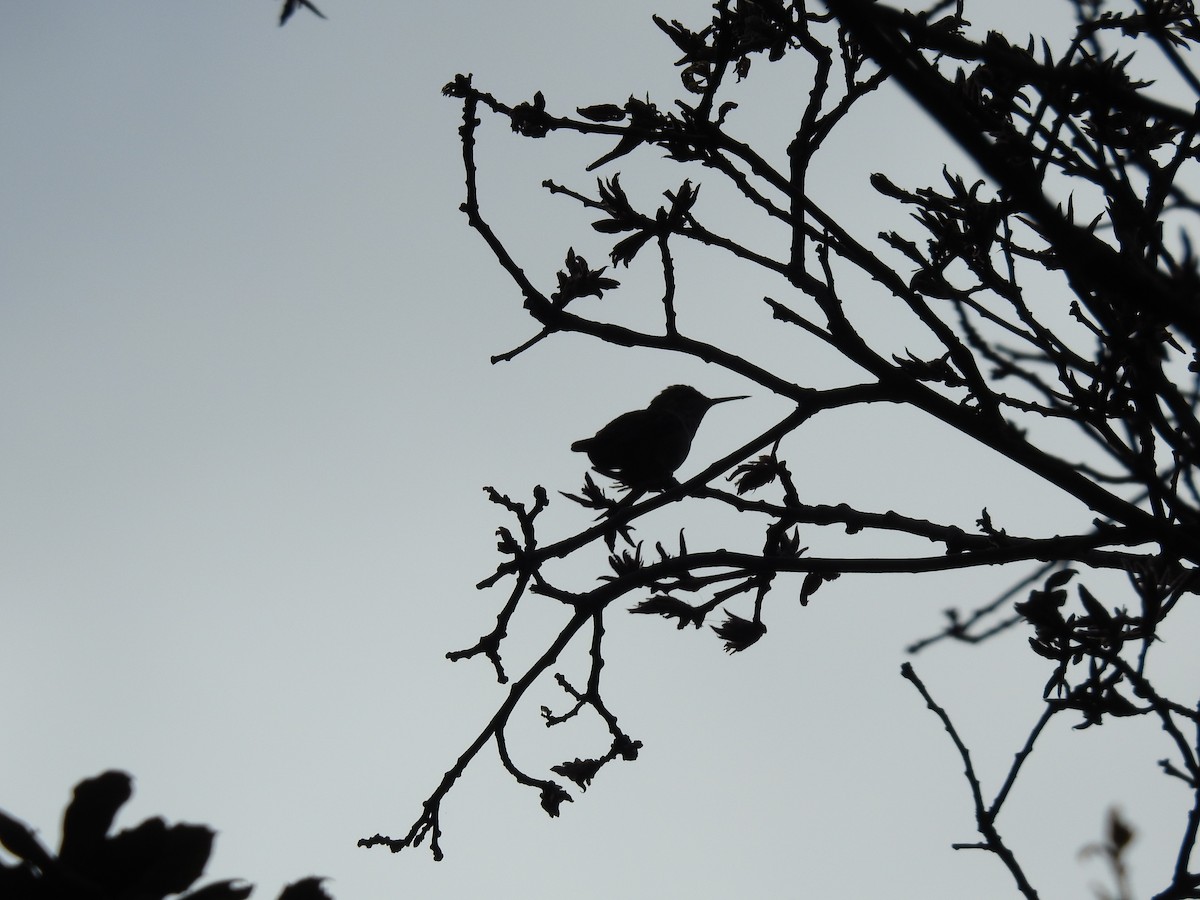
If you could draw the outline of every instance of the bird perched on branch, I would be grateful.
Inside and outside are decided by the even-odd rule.
[[[587,453],[595,470],[637,490],[663,490],[675,484],[674,473],[685,460],[702,419],[710,408],[719,403],[746,398],[741,396],[710,399],[688,385],[673,385],[665,389],[651,401],[647,408],[622,414],[606,425],[593,437],[575,442],[570,449]]]

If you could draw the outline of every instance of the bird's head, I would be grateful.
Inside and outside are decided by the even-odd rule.
[[[651,401],[648,409],[670,413],[685,421],[698,423],[712,406],[719,403],[746,398],[745,396],[738,396],[715,398],[708,398],[689,385],[672,385],[664,390]]]

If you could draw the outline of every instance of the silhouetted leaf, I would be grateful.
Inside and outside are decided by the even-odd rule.
[[[1065,624],[1061,611],[1066,599],[1066,592],[1062,590],[1054,590],[1048,591],[1036,590],[1031,592],[1028,600],[1014,604],[1014,609],[1040,631],[1047,630],[1057,634]]]
[[[287,885],[280,894],[278,900],[331,900],[330,895],[323,889],[322,884],[325,878],[309,876]]]
[[[105,842],[118,810],[132,796],[132,779],[126,772],[107,771],[97,776],[81,781],[74,789],[73,797],[64,814],[59,856],[63,863],[83,873],[93,873],[101,857],[106,851]]]
[[[1130,700],[1114,688],[1110,688],[1104,695],[1104,712],[1117,717],[1125,717],[1143,714],[1146,710],[1140,708]]]
[[[614,738],[611,753],[614,757],[618,756],[625,761],[633,761],[638,758],[639,752],[643,745],[640,741],[633,740],[627,735],[621,734]]]
[[[614,148],[587,166],[586,171],[592,171],[630,152],[653,137],[665,119],[657,110],[654,104],[631,97],[624,108],[630,120]]]
[[[1097,626],[1103,626],[1111,624],[1113,617],[1082,583],[1078,588],[1079,595],[1086,612]]]
[[[589,509],[602,510],[606,511],[612,508],[615,504],[594,481],[589,472],[585,474],[585,481],[580,495],[559,492],[565,497]]]
[[[752,461],[741,464],[727,477],[726,481],[735,482],[737,493],[741,495],[772,483],[778,478],[780,471],[779,464],[776,458],[770,455],[763,455]]]
[[[535,93],[532,102],[523,102],[514,107],[510,116],[510,124],[512,131],[530,138],[544,138],[553,126],[550,119],[545,110],[545,98],[541,91]]]
[[[618,234],[632,229],[628,225],[619,221],[612,219],[604,219],[592,223],[592,228],[600,233],[613,234]]]
[[[123,831],[109,839],[104,861],[105,881],[116,886],[137,886],[144,891],[161,896],[186,890],[201,876],[211,852],[214,833],[205,826],[186,824],[167,826],[160,817],[145,820],[133,829]]]
[[[980,518],[976,520],[976,523],[984,534],[1000,542],[1007,538],[1006,530],[1002,529],[997,530],[993,524],[988,510],[984,508],[981,513]]]
[[[1136,833],[1132,826],[1125,822],[1117,810],[1110,810],[1109,822],[1109,844],[1119,853],[1125,849],[1132,841]]]
[[[31,828],[0,810],[0,845],[19,859],[26,861],[44,871],[53,864],[49,852],[41,844]]]
[[[588,266],[587,261],[570,248],[565,259],[565,268],[557,273],[558,290],[550,296],[556,307],[563,308],[573,299],[589,296],[602,297],[603,291],[618,288],[620,283],[614,279],[602,277],[606,267],[592,271]]]
[[[551,783],[543,787],[540,797],[542,807],[550,817],[557,817],[560,813],[560,807],[563,802],[573,802],[573,798],[559,785]]]
[[[879,238],[901,252],[911,260],[921,267],[921,271],[925,271],[928,265],[928,260],[922,256],[913,242],[900,236],[894,232],[880,232]]]
[[[600,580],[613,580],[639,570],[644,564],[642,557],[642,545],[640,541],[632,553],[628,550],[624,550],[621,554],[611,553],[608,559],[609,564],[615,575],[611,576],[600,576]]]
[[[622,136],[613,150],[605,154],[586,167],[586,171],[592,171],[614,160],[631,152],[647,139],[647,135],[635,130],[631,125]]]
[[[668,22],[657,15],[652,15],[652,22],[668,36],[685,55],[676,64],[682,65],[694,62],[707,55],[708,49],[707,44],[702,35],[691,31],[676,20]]]
[[[616,122],[625,119],[626,113],[622,107],[610,104],[599,104],[576,109],[578,113],[583,117],[591,121],[606,123]]]
[[[875,190],[889,197],[908,203],[918,203],[919,199],[916,195],[897,186],[883,173],[876,172],[869,175],[869,182]]]
[[[671,205],[666,215],[664,224],[670,228],[678,228],[688,216],[698,197],[699,187],[693,188],[689,180],[685,180],[677,191],[673,192],[669,191],[664,192],[664,196],[671,201]]]
[[[649,599],[638,603],[630,612],[638,614],[650,614],[659,615],[668,619],[676,619],[677,628],[681,630],[686,626],[690,624],[697,628],[701,627],[707,611],[695,608],[684,602],[668,594],[652,595]]]
[[[623,265],[628,266],[643,246],[651,239],[652,235],[649,231],[643,231],[626,238],[614,245],[610,253],[610,259],[614,265]]]
[[[603,760],[589,759],[585,760],[577,758],[573,761],[565,762],[560,765],[552,767],[551,771],[569,779],[585,791],[603,765]]]
[[[1076,570],[1067,568],[1060,570],[1051,575],[1045,582],[1045,589],[1052,590],[1064,586],[1073,576],[1077,574]]]
[[[460,73],[455,76],[451,81],[444,85],[441,92],[444,96],[460,98],[464,98],[470,94],[472,90],[472,75],[468,74],[464,75]]]
[[[627,523],[617,525],[610,522],[603,532],[603,538],[607,548],[610,553],[614,553],[617,538],[619,537],[628,545],[633,546],[634,543],[632,537],[633,527]]]
[[[502,526],[497,528],[496,533],[499,539],[497,546],[498,551],[507,555],[513,555],[520,551],[520,546],[508,528]]]
[[[766,632],[766,625],[760,621],[748,620],[727,612],[727,620],[719,626],[712,626],[717,636],[725,642],[725,650],[730,653],[741,652],[758,641]]]
[[[619,173],[608,180],[597,178],[597,190],[602,208],[616,218],[626,218],[635,214],[627,195],[620,184],[620,177]]]
[[[840,577],[840,573],[824,573],[810,572],[806,574],[800,592],[799,601],[802,606],[806,606],[810,598],[821,586],[824,582],[835,580]]]
[[[893,354],[892,358],[902,370],[917,380],[938,382],[950,387],[958,387],[966,384],[965,380],[956,372],[949,362],[950,354],[948,352],[939,358],[931,360],[923,360],[916,357],[909,352],[905,358]],[[941,296],[931,291],[927,286],[921,286],[921,292],[928,296]],[[921,271],[918,275],[925,274]]]
[[[784,522],[775,522],[768,530],[763,552],[765,557],[774,558],[796,558],[808,551],[807,547],[800,547],[799,528],[789,532]]]

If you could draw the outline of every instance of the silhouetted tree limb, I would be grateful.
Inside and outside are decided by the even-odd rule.
[[[424,814],[414,824],[405,838],[398,840],[378,834],[358,841],[361,847],[386,846],[395,853],[407,846],[419,846],[427,835],[430,839],[430,849],[435,859],[440,860],[443,856],[440,844],[440,804],[471,761],[488,742],[495,740],[501,757],[507,757],[503,733],[509,717],[528,688],[555,663],[562,651],[593,615],[590,610],[577,610],[545,653],[512,685],[504,702],[493,717],[456,763],[444,776],[438,788],[426,802]],[[557,815],[559,803],[570,797],[552,782],[523,781],[541,788],[542,805],[552,815]]]
[[[945,710],[936,703],[909,663],[902,665],[902,675],[914,685],[929,707],[941,721],[955,746],[964,764],[964,774],[967,780],[975,809],[977,827],[984,840],[983,844],[956,844],[956,849],[984,849],[996,855],[1009,870],[1020,893],[1030,900],[1036,900],[1038,894],[1030,883],[1012,851],[1004,842],[995,824],[995,820],[1011,782],[1006,781],[1005,787],[992,805],[987,804],[983,795],[983,788],[975,771],[970,752],[962,740]],[[1038,725],[1010,772],[1013,779],[1021,762],[1032,748],[1032,741],[1050,717],[1051,711],[1047,710],[1039,721]]]
[[[907,11],[868,0],[716,0],[710,22],[699,28],[653,18],[676,49],[684,94],[665,107],[636,97],[559,114],[542,94],[508,104],[459,75],[443,89],[463,107],[464,214],[522,298],[533,336],[492,360],[512,361],[532,346],[565,333],[701,360],[786,405],[786,414],[680,482],[669,429],[635,435],[635,451],[671,460],[662,484],[607,485],[586,474],[581,489],[558,492],[598,519],[548,540],[537,531],[550,494],[539,485],[530,506],[488,489],[520,528],[498,530],[501,561],[480,589],[513,579],[493,630],[451,660],[486,655],[504,683],[503,645],[515,612],[529,593],[564,606],[565,620],[551,646],[510,685],[497,713],[444,777],[406,837],[365,839],[398,850],[428,836],[439,859],[440,802],[480,750],[494,739],[503,766],[555,816],[569,795],[561,784],[526,770],[510,755],[505,734],[514,708],[590,623],[589,675],[582,688],[556,673],[570,706],[542,714],[549,727],[592,713],[607,725],[612,746],[551,768],[551,773],[585,790],[610,760],[636,758],[637,748],[601,695],[604,619],[616,605],[696,629],[721,610],[713,631],[729,652],[744,652],[766,636],[774,592],[794,578],[802,604],[836,577],[1018,565],[1012,589],[963,611],[949,610],[942,630],[911,645],[914,652],[946,638],[973,644],[1021,627],[1048,674],[1041,713],[990,801],[951,717],[909,666],[902,671],[942,722],[963,760],[981,841],[971,845],[999,858],[1022,896],[1038,895],[995,823],[1040,735],[1063,712],[1088,729],[1115,718],[1156,716],[1171,750],[1162,771],[1192,794],[1176,867],[1158,897],[1200,897],[1191,858],[1200,825],[1200,768],[1188,734],[1197,726],[1196,698],[1166,698],[1151,677],[1157,642],[1184,596],[1200,592],[1200,415],[1200,275],[1190,238],[1200,207],[1196,199],[1200,87],[1183,51],[1200,45],[1200,24],[1189,2],[1073,3],[1078,25],[1061,50],[1031,39],[1020,45],[997,33],[973,36],[962,0]],[[787,455],[815,417],[876,404],[904,408],[1015,464],[1053,493],[1078,500],[1092,521],[1046,522],[1038,534],[1020,534],[982,508],[973,521],[940,521],[912,512],[804,502],[791,474]],[[535,272],[515,255],[480,205],[476,151],[482,116],[494,117],[528,140],[568,132],[598,143],[585,172],[612,172],[576,185],[546,179],[542,187],[583,213],[608,246],[608,265],[595,268],[569,243],[558,273]],[[908,93],[985,175],[973,182],[946,167],[935,185],[903,185],[884,173],[863,173],[863,183],[911,213],[910,232],[883,231],[819,203],[810,188],[814,163],[850,114],[889,83]],[[692,326],[678,271],[687,244],[779,282],[761,304],[778,336],[835,352],[854,376],[779,365],[737,348],[729,332],[707,338]],[[784,146],[756,146],[737,132],[738,110],[726,90],[788,56],[804,61],[810,79],[778,113],[793,129]],[[623,286],[613,274],[638,262],[662,273],[655,329],[604,320],[588,311]],[[700,508],[738,521],[722,549],[690,547],[683,529],[669,542],[632,535],[648,514],[676,504],[682,520]],[[631,165],[649,150],[688,168],[648,203],[627,191],[614,165]],[[583,589],[555,581],[546,565],[604,543],[609,568]],[[1133,51],[1161,54],[1179,80],[1153,96]],[[700,420],[664,400],[633,418],[656,426],[675,415],[689,441]],[[1120,887],[1127,828],[1114,817],[1102,850]],[[743,213],[787,239],[759,247],[738,234]],[[814,552],[802,543],[837,534],[860,553]],[[1124,575],[1125,595],[1110,599],[1090,576],[1105,571]],[[890,331],[869,328],[865,290],[887,314]],[[745,208],[712,201],[714,182]],[[885,555],[868,535],[900,538]]]

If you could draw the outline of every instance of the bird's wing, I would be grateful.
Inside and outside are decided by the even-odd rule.
[[[621,415],[601,429],[594,438],[581,441],[596,470],[631,484],[645,480],[658,481],[670,476],[686,457],[690,441],[682,424],[676,417],[646,410],[638,410]]]

